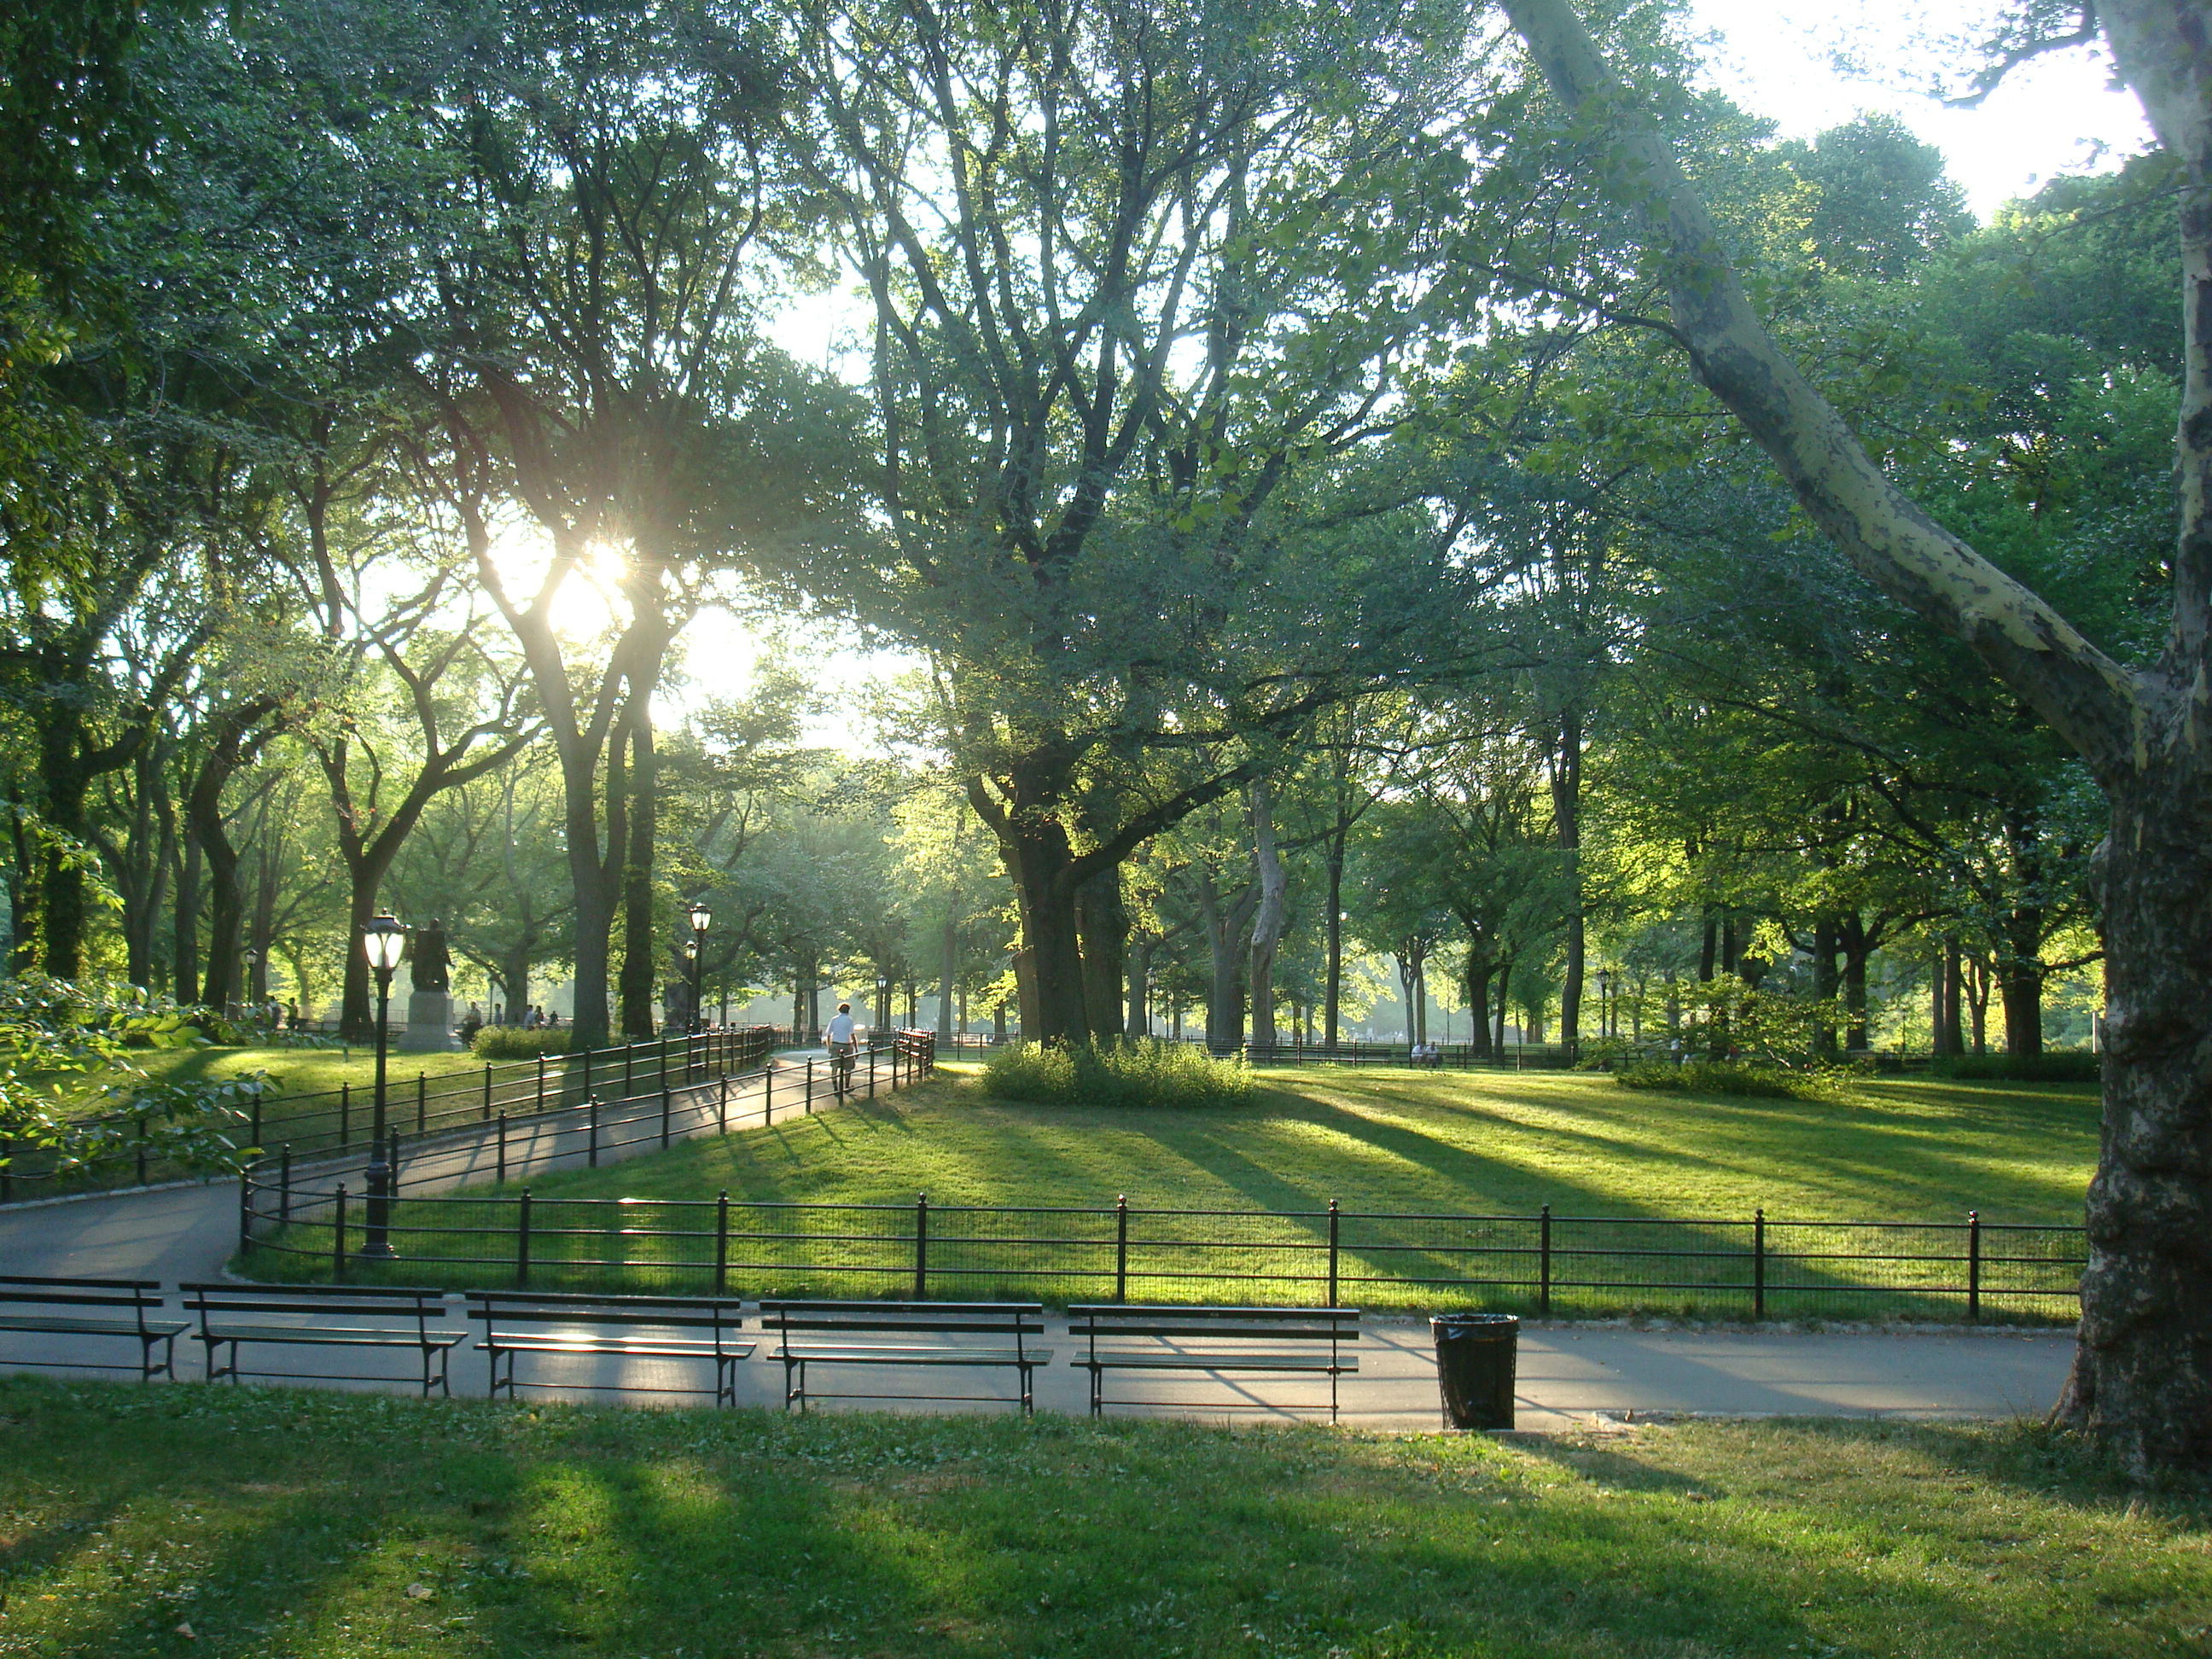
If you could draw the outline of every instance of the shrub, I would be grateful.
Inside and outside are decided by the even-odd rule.
[[[1834,1099],[1841,1093],[1850,1073],[1843,1068],[1793,1070],[1750,1061],[1693,1060],[1678,1065],[1668,1060],[1647,1060],[1616,1066],[1613,1074],[1619,1085],[1632,1089],[1720,1094],[1766,1098]]]
[[[571,1032],[564,1028],[526,1029],[510,1026],[486,1026],[478,1030],[471,1041],[471,1050],[477,1057],[488,1060],[520,1060],[534,1059],[540,1055],[563,1054],[569,1050]]]
[[[981,1075],[985,1091],[999,1098],[1052,1103],[1145,1107],[1212,1107],[1242,1103],[1250,1097],[1254,1085],[1250,1070],[1240,1056],[1218,1060],[1195,1045],[1149,1039],[1113,1039],[1093,1045],[1018,1043],[994,1050]]]
[[[1935,1076],[1960,1079],[2095,1083],[2100,1079],[2100,1056],[2091,1052],[2062,1051],[2031,1056],[2001,1054],[1948,1056],[1934,1060],[1929,1069]]]

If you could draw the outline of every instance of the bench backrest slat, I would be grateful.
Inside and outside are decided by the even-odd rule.
[[[176,1286],[188,1297],[236,1297],[243,1301],[295,1301],[299,1303],[413,1303],[445,1301],[445,1291],[425,1285],[237,1285],[225,1279]]]
[[[161,1287],[159,1280],[145,1281],[119,1279],[0,1275],[0,1285],[93,1290],[108,1291],[159,1292]]]
[[[163,1299],[159,1296],[139,1293],[96,1294],[81,1291],[0,1291],[0,1303],[61,1307],[112,1309],[127,1310],[161,1307]]]
[[[1209,1341],[1345,1344],[1359,1341],[1361,1310],[1341,1308],[1221,1308],[1119,1304],[1073,1304],[1068,1310],[1070,1334],[1089,1339],[1094,1348],[1100,1339],[1140,1338],[1154,1341],[1178,1340],[1203,1344]]]
[[[1101,1337],[1187,1338],[1195,1340],[1264,1340],[1286,1342],[1340,1342],[1358,1340],[1359,1334],[1355,1326],[1327,1328],[1159,1323],[1103,1325],[1072,1323],[1071,1331],[1077,1334],[1092,1334]]]
[[[1265,1319],[1274,1322],[1358,1320],[1364,1311],[1355,1307],[1313,1308],[1111,1304],[1072,1304],[1066,1309],[1071,1318],[1173,1317],[1189,1319]]]
[[[742,1328],[742,1315],[735,1308],[724,1314],[651,1313],[593,1310],[581,1307],[544,1311],[501,1308],[495,1311],[471,1308],[470,1316],[494,1327],[567,1327],[609,1325],[665,1328],[708,1328],[732,1330]]]
[[[878,1303],[872,1301],[793,1301],[787,1297],[770,1297],[760,1302],[763,1314],[1026,1314],[1038,1319],[1044,1312],[1044,1303]]]
[[[890,1334],[1043,1334],[1046,1328],[1042,1319],[961,1320],[805,1318],[771,1314],[763,1317],[763,1328],[781,1332],[810,1332]]]
[[[309,1303],[195,1297],[187,1304],[191,1312],[203,1314],[295,1314],[322,1317],[370,1317],[434,1319],[443,1318],[443,1304],[398,1306],[390,1304]]]

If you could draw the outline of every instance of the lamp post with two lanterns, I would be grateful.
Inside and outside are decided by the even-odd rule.
[[[702,898],[694,901],[689,908],[688,915],[692,933],[690,946],[691,1007],[690,1030],[695,1036],[703,1029],[703,965],[706,939],[712,920],[711,908]]]
[[[371,1160],[367,1169],[368,1200],[364,1243],[359,1253],[363,1258],[388,1259],[397,1255],[388,1240],[392,1168],[388,1160],[386,1134],[388,1013],[392,976],[401,958],[407,936],[406,927],[386,911],[372,918],[362,928],[363,950],[377,985]]]

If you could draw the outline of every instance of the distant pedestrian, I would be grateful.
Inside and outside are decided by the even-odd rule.
[[[851,1091],[857,1048],[854,1019],[848,1002],[841,1002],[836,1012],[828,1023],[824,1033],[826,1049],[833,1062],[833,1091],[840,1099]]]

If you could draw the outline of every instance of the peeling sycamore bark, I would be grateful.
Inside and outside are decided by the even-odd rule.
[[[1564,0],[1503,0],[1536,64],[1563,103],[1606,141],[1606,189],[1642,216],[1650,246],[1666,263],[1672,325],[1701,381],[1741,419],[1832,542],[1877,586],[1967,646],[2076,749],[2107,793],[2112,817],[2098,868],[2109,990],[2102,1154],[2087,1208],[2091,1252],[2075,1362],[2057,1417],[2103,1439],[2136,1468],[2212,1467],[2212,759],[2208,759],[2208,640],[2212,638],[2212,3],[2206,0],[2105,0],[2097,11],[2121,71],[2188,179],[2180,212],[2186,369],[2178,447],[2180,512],[2171,634],[2155,665],[2132,672],[2091,646],[2057,611],[1945,532],[1897,489],[1765,331],[1723,253],[1708,211]]]

